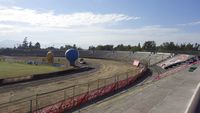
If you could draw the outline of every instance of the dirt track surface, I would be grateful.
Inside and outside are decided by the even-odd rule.
[[[128,71],[133,70],[138,71],[131,65],[126,63],[108,60],[92,59],[85,59],[88,64],[93,67],[95,67],[95,69],[90,71],[76,74],[73,74],[69,76],[64,76],[40,80],[12,85],[4,86],[0,87],[0,98],[1,102],[0,103],[4,103],[31,96],[37,94],[51,91],[64,88],[70,86],[72,86],[76,84],[86,83],[90,81],[93,81],[98,79],[105,78],[116,75],[122,73],[124,73]]]

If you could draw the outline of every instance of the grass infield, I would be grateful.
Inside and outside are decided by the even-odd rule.
[[[15,63],[4,62],[0,61],[0,78],[8,78],[13,77],[26,76],[35,74],[39,74],[43,73],[52,72],[64,70],[64,68],[58,67],[49,66],[45,65],[31,65],[27,64]]]

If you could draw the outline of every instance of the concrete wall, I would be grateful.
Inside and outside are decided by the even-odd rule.
[[[153,54],[149,52],[140,52],[124,51],[90,51],[87,50],[83,51],[79,51],[80,55],[80,57],[93,58],[98,58],[109,59],[123,61],[130,63],[135,59],[139,60],[143,62],[144,61],[148,62],[151,66],[152,65],[161,61],[170,57],[171,54],[169,53],[159,53]]]
[[[81,50],[79,51],[80,57],[93,58],[111,59],[114,60],[123,61],[128,63],[132,63],[133,59],[137,59],[138,60],[147,62],[151,65],[152,65],[161,61],[164,59],[168,58],[170,55],[170,53],[159,53],[153,54],[150,52],[141,52],[123,51],[107,51],[97,50],[93,51],[87,50]],[[0,55],[15,56],[46,56],[46,55],[48,51],[46,50],[15,50],[5,49],[0,51]],[[53,52],[55,57],[64,57],[64,55],[65,51],[58,50],[54,50]]]

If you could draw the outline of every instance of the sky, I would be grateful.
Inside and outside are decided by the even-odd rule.
[[[125,44],[136,45],[139,43],[143,43],[148,40],[154,40],[158,45],[167,41],[173,41],[176,43],[200,43],[200,0],[0,0],[0,42],[4,40],[23,41],[24,37],[28,37],[28,40],[34,42],[40,42],[43,47],[50,46],[58,47],[65,44],[75,44],[83,48],[93,45],[100,45],[111,44],[115,45],[120,44]]]

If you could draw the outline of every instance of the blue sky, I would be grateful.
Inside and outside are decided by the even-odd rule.
[[[34,42],[38,41],[45,45],[54,44],[52,45],[72,44],[76,44],[82,47],[86,48],[91,45],[106,44],[112,44],[116,45],[121,43],[134,45],[140,42],[142,43],[146,40],[155,40],[159,44],[165,41],[173,41],[177,43],[192,42],[190,43],[200,42],[200,4],[200,0],[0,0],[0,41],[7,40],[12,40],[21,41],[26,36]]]

